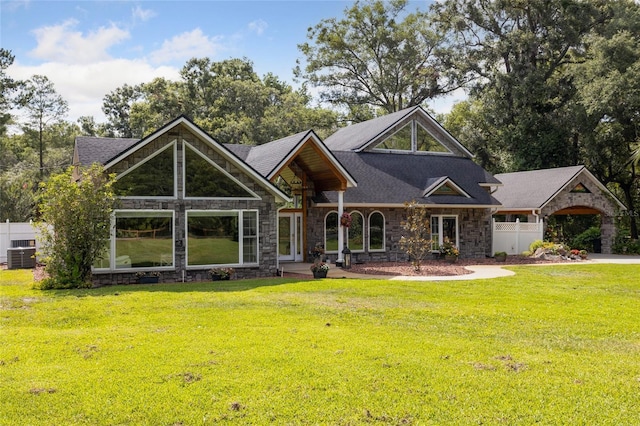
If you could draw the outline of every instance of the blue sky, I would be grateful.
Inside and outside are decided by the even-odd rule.
[[[99,123],[104,117],[100,109],[103,96],[126,83],[131,85],[149,81],[158,76],[176,80],[180,69],[191,57],[208,57],[215,61],[238,57],[251,60],[257,73],[261,76],[269,72],[292,84],[296,59],[303,58],[296,45],[306,41],[307,29],[327,18],[341,18],[345,9],[352,5],[352,1],[325,0],[269,1],[216,1],[212,0],[176,1],[14,1],[0,0],[0,46],[13,52],[16,60],[7,73],[15,78],[26,79],[35,74],[44,74],[53,81],[57,91],[71,104],[68,119],[74,120],[83,115],[93,115]],[[414,0],[409,8],[427,8],[428,0]],[[447,101],[432,106],[438,113],[448,108]]]

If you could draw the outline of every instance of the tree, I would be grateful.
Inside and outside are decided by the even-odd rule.
[[[475,82],[470,90],[472,99],[481,101],[483,118],[494,130],[486,137],[488,143],[494,145],[494,151],[506,150],[513,158],[513,170],[523,170],[570,165],[577,157],[572,141],[574,130],[570,123],[574,114],[572,102],[576,95],[575,83],[567,70],[570,65],[583,59],[585,36],[594,28],[604,23],[610,16],[610,10],[605,0],[517,0],[511,1],[447,0],[434,4],[433,8],[440,30],[449,34],[451,52],[457,52],[456,67]]]
[[[39,207],[42,215],[41,220],[36,223],[42,239],[44,257],[47,272],[51,276],[42,284],[44,288],[70,288],[90,286],[91,266],[102,255],[110,237],[110,219],[115,201],[112,185],[116,177],[104,174],[101,165],[95,164],[88,168],[80,170],[80,179],[75,183],[72,178],[73,167],[69,167],[65,172],[53,176],[45,183],[41,184],[42,192],[39,199]]]
[[[584,109],[586,117],[580,136],[581,155],[588,168],[603,182],[616,184],[630,213],[629,218],[630,235],[634,239],[638,239],[638,230],[635,205],[640,201],[640,178],[633,156],[640,142],[640,89],[638,85],[640,78],[640,6],[630,0],[611,2],[615,12],[613,20],[599,31],[594,31],[587,39],[589,49],[587,59],[584,63],[574,67],[573,71],[579,90],[579,103]]]
[[[407,253],[416,272],[421,271],[421,263],[424,258],[431,250],[431,240],[428,238],[429,234],[429,217],[426,209],[418,204],[414,201],[404,203],[407,219],[400,224],[405,231],[402,236],[399,242],[402,249]]]
[[[34,75],[26,83],[24,91],[20,96],[20,105],[26,109],[29,120],[28,125],[37,130],[38,137],[40,172],[40,178],[44,178],[44,133],[47,126],[53,122],[60,120],[65,116],[68,111],[68,104],[55,90],[53,83],[46,76],[38,75]]]
[[[21,83],[7,76],[5,70],[14,63],[14,57],[9,50],[0,47],[0,136],[3,136],[6,132],[6,126],[12,118],[8,111],[13,107],[13,94],[19,87]]]
[[[345,10],[345,18],[339,21],[333,18],[323,20],[313,28],[309,28],[307,36],[313,43],[305,43],[298,46],[306,58],[307,63],[304,72],[297,66],[296,76],[305,78],[314,86],[322,88],[322,100],[360,112],[361,106],[370,106],[391,113],[410,106],[421,105],[424,101],[451,92],[460,86],[456,77],[450,71],[444,51],[437,52],[444,44],[444,38],[430,27],[430,16],[424,12],[407,13],[408,0],[394,0],[390,1],[372,0],[368,1],[356,1],[352,7]]]
[[[144,135],[140,133],[135,133],[131,125],[130,117],[132,105],[141,97],[140,86],[131,86],[126,84],[106,95],[103,99],[103,103],[102,110],[107,118],[107,135],[114,137],[131,138],[136,137],[140,138]]]

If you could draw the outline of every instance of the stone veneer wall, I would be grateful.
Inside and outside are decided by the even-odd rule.
[[[609,195],[601,191],[593,181],[585,173],[581,173],[576,177],[541,210],[541,216],[550,216],[556,212],[566,208],[578,206],[590,207],[599,211],[601,220],[601,252],[605,254],[611,254],[613,243],[615,236],[615,225],[614,218],[618,211],[618,205]],[[573,188],[581,183],[589,189],[590,193],[572,193]]]
[[[363,214],[364,219],[365,253],[352,253],[353,262],[390,261],[407,261],[407,255],[398,245],[403,232],[401,222],[406,220],[406,213],[404,208],[361,208],[355,209],[345,208],[346,211],[356,210]],[[458,219],[460,246],[460,257],[467,258],[483,258],[491,253],[491,214],[489,209],[429,209],[429,215],[457,215]],[[386,250],[382,252],[368,252],[368,216],[375,211],[380,211],[385,217],[385,228]],[[308,210],[307,233],[308,248],[312,247],[317,243],[324,243],[324,219],[326,214],[337,209],[322,207],[323,208],[313,207]],[[327,260],[333,263],[337,258],[337,254],[327,254]]]
[[[207,273],[210,268],[194,269],[186,269],[186,211],[193,210],[258,210],[258,254],[259,266],[234,268],[236,278],[268,277],[277,275],[277,207],[275,197],[258,184],[249,176],[219,155],[207,144],[199,140],[184,128],[180,127],[159,138],[108,170],[109,173],[121,173],[173,141],[177,139],[177,181],[178,195],[176,200],[140,199],[122,199],[118,209],[174,210],[174,240],[175,262],[173,269],[160,271],[160,282],[204,281],[209,280]],[[193,146],[205,154],[259,196],[262,200],[183,200],[183,140],[187,140]],[[96,272],[93,276],[94,285],[125,284],[136,283],[135,272],[119,270],[115,272]]]

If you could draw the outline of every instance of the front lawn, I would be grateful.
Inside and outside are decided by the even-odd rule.
[[[512,267],[517,276],[492,280],[437,282],[407,282],[376,280],[343,280],[266,279],[207,283],[117,286],[90,290],[44,291],[31,290],[31,271],[0,271],[0,425],[194,425],[228,423],[241,424],[594,424],[603,425],[640,424],[640,265],[560,265],[539,267]]]

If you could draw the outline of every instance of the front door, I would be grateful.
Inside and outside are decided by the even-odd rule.
[[[278,246],[279,260],[284,261],[303,261],[303,229],[302,212],[280,212],[278,219],[279,223],[278,234]]]

